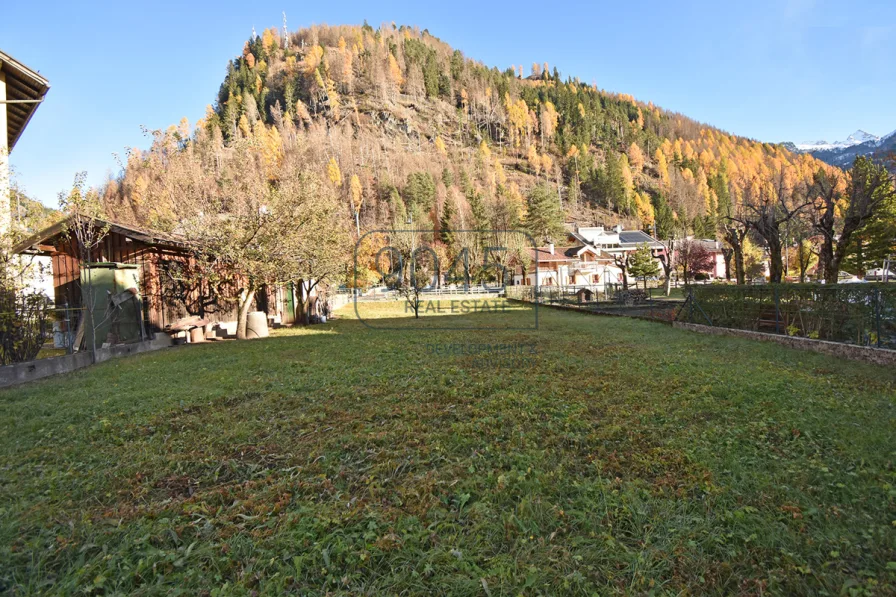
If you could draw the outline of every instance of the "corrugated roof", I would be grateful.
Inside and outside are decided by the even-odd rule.
[[[7,111],[7,136],[8,148],[10,153],[48,91],[50,87],[49,82],[39,74],[0,50],[0,70],[5,75],[6,83],[6,98],[7,102],[4,106]]]

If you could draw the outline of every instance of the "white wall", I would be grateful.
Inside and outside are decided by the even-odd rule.
[[[0,69],[0,234],[5,234],[9,229],[11,219],[10,206],[10,196],[8,132],[6,93],[6,80],[5,73]]]

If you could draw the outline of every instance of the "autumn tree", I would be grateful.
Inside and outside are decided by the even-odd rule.
[[[280,221],[269,228],[279,236],[269,245],[269,256],[274,259],[276,268],[270,280],[274,283],[295,282],[303,323],[309,323],[312,312],[311,296],[314,291],[332,284],[344,276],[347,270],[351,243],[350,234],[340,217],[338,202],[332,190],[317,177],[297,163],[291,163],[284,171],[276,190],[276,205],[279,212],[274,214]]]
[[[559,114],[552,102],[548,101],[541,104],[539,126],[541,138],[541,143],[542,151],[546,151],[546,141],[548,142],[553,138],[559,117]]]
[[[677,248],[678,254],[677,259],[678,265],[681,270],[685,285],[689,284],[692,277],[701,273],[711,272],[713,265],[713,257],[709,250],[700,241],[694,240],[686,239],[679,242]]]
[[[810,238],[803,238],[797,244],[795,257],[798,270],[800,283],[806,282],[807,273],[809,269],[817,260],[818,250]]]
[[[629,164],[634,174],[637,175],[641,174],[645,163],[645,157],[638,143],[632,142],[627,151]]]

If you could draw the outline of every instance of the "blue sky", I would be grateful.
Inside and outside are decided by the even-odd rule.
[[[896,129],[896,3],[891,0],[842,2],[815,0],[674,3],[666,1],[616,2],[366,2],[348,0],[314,3],[222,0],[204,3],[154,2],[17,2],[5,7],[0,27],[0,48],[46,76],[53,87],[10,157],[18,184],[29,194],[55,207],[58,192],[70,187],[75,172],[87,171],[90,184],[98,184],[120,168],[114,156],[128,147],[148,145],[140,127],[163,128],[185,116],[194,123],[214,100],[228,60],[238,54],[252,30],[281,25],[285,10],[290,31],[314,23],[395,23],[421,26],[484,64],[500,66],[548,62],[562,72],[609,90],[624,92],[737,134],[767,141],[839,140],[859,128],[880,136]]]

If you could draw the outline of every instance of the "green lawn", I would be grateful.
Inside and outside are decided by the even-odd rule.
[[[517,305],[507,312],[408,319],[393,303],[367,306],[368,313],[403,330],[373,331],[354,319],[351,307],[333,324],[279,332],[271,340],[192,346],[132,357],[0,393],[0,594],[393,594],[526,595],[634,593],[641,594],[893,594],[896,590],[896,398],[892,370],[740,339],[697,335],[654,323],[541,309],[538,331],[416,330],[416,325],[530,323],[529,307]],[[534,344],[537,354],[499,355],[492,369],[456,346]]]

